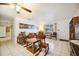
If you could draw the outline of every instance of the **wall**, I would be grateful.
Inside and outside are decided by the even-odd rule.
[[[78,16],[79,16],[79,7],[78,9],[74,15],[73,17]]]
[[[57,21],[57,35],[58,39],[69,40],[69,21],[67,20],[60,20],[62,21]]]

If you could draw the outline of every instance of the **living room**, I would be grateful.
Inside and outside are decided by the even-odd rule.
[[[0,24],[1,30],[0,32],[2,33],[5,34],[5,35],[0,34],[1,35],[3,36],[0,36],[0,48],[1,52],[0,54],[3,56],[10,56],[8,55],[13,56],[41,56],[39,55],[44,56],[70,56],[70,50],[69,39],[70,41],[69,36],[70,38],[69,33],[69,24],[72,19],[72,18],[77,17],[79,16],[79,4],[77,3],[65,3],[67,4],[63,3],[28,3],[30,4],[24,3],[25,4],[18,3],[20,4],[16,3],[12,4],[6,3],[1,3],[0,6]],[[9,38],[6,38],[7,33],[6,35],[7,32],[11,34],[10,35]],[[43,40],[44,44],[45,45],[39,45],[41,44],[40,41],[42,42],[41,39]],[[5,40],[6,39],[4,38],[8,39],[10,40]],[[37,46],[38,48],[38,49],[36,48]],[[4,28],[2,27],[5,27],[5,29]],[[4,31],[3,31],[3,29],[4,29]],[[6,32],[4,33],[3,33],[4,32]]]

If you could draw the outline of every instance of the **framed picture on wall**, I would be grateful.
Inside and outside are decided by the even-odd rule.
[[[19,28],[22,29],[28,28],[28,25],[23,23],[19,23]]]
[[[19,28],[22,29],[32,29],[36,26],[29,24],[19,23]]]

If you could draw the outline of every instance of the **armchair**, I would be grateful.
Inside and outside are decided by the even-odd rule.
[[[45,42],[45,37],[46,37],[43,32],[39,32],[37,36],[37,40],[38,38],[40,40],[39,45],[39,46],[42,51],[43,47],[45,49],[45,53],[44,56],[46,56],[49,50],[49,44]]]

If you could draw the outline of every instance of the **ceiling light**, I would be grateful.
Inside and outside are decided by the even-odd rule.
[[[16,11],[19,12],[21,7],[18,5],[16,5]]]

